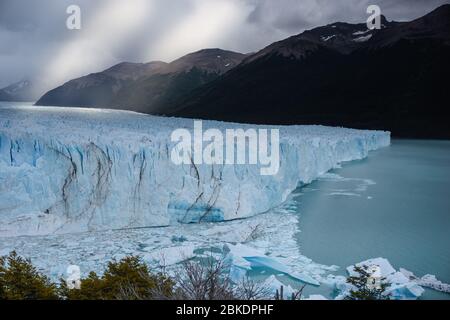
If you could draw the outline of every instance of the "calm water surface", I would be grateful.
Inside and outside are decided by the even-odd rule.
[[[393,140],[392,146],[373,152],[367,159],[347,164],[332,172],[337,175],[321,179],[302,189],[303,194],[296,199],[300,204],[300,232],[298,239],[302,254],[319,263],[340,266],[342,275],[346,266],[374,257],[386,257],[396,269],[401,267],[413,271],[418,277],[428,273],[436,275],[439,280],[450,284],[450,141]],[[426,298],[450,298],[450,296],[427,291]]]

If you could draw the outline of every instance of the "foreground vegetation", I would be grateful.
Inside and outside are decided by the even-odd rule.
[[[41,273],[27,260],[13,252],[8,256],[0,258],[0,300],[156,300],[255,300],[270,297],[270,290],[248,279],[244,279],[240,284],[234,286],[224,272],[223,262],[210,259],[206,262],[190,261],[185,261],[175,276],[170,277],[164,272],[151,272],[149,268],[139,257],[133,256],[126,257],[119,261],[112,260],[108,264],[102,276],[92,272],[86,277],[72,283],[62,278],[58,284],[51,282],[49,278]]]
[[[233,284],[226,274],[226,268],[223,263],[212,258],[201,262],[192,260],[184,262],[174,276],[167,275],[164,271],[152,272],[146,264],[139,257],[133,256],[126,257],[119,261],[112,260],[108,264],[102,276],[92,272],[85,278],[78,279],[73,282],[65,279],[60,279],[59,283],[53,283],[49,278],[38,271],[31,261],[23,258],[13,252],[8,255],[0,258],[0,300],[260,300],[272,297],[277,300],[283,300],[283,286],[274,293],[273,289],[266,287],[247,278],[238,284]],[[360,277],[349,277],[348,282],[354,285],[358,290],[352,291],[348,299],[361,300],[383,299],[382,290],[368,290],[365,286],[368,275],[364,270],[356,270],[360,273]],[[291,300],[301,300],[304,287],[297,292],[292,294]]]

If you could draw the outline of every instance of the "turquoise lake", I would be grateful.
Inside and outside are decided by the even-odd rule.
[[[318,263],[340,266],[340,274],[345,274],[345,267],[370,258],[379,257],[387,258],[397,270],[401,267],[412,271],[418,276],[433,274],[443,282],[450,283],[450,141],[393,140],[391,146],[371,153],[367,159],[344,164],[342,168],[333,171],[337,176],[325,177],[299,190],[303,194],[295,198],[299,204],[300,230],[298,241],[301,253]],[[450,295],[428,290],[423,298],[450,299]]]

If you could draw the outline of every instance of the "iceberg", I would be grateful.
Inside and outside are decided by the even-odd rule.
[[[262,284],[262,288],[267,289],[267,291],[272,295],[266,298],[272,298],[276,296],[276,295],[277,290],[280,295],[281,293],[281,287],[283,287],[283,300],[288,300],[292,299],[292,295],[297,293],[296,292],[291,286],[287,286],[277,279],[275,275],[272,275],[266,279]]]
[[[158,249],[148,253],[142,255],[144,261],[152,265],[157,264],[158,266],[165,267],[171,266],[187,260],[191,259],[195,257],[194,251],[196,249],[194,245],[188,245],[169,247]]]
[[[317,295],[317,294],[315,295],[311,295],[307,298],[303,299],[306,300],[319,301],[324,300],[328,300],[327,298],[322,295]]]
[[[429,288],[438,291],[448,293],[450,293],[450,284],[443,283],[443,282],[437,279],[435,275],[433,275],[427,274],[420,278],[415,275],[410,271],[407,270],[403,268],[400,268],[400,272],[408,279],[420,285],[420,286]]]
[[[394,300],[414,300],[420,297],[425,291],[416,281],[412,280],[403,273],[401,272],[402,268],[400,271],[396,271],[389,261],[384,258],[374,258],[356,264],[352,266],[347,267],[347,271],[350,276],[354,276],[358,275],[355,271],[355,266],[364,267],[378,266],[379,268],[380,276],[384,278],[388,286],[383,294]],[[352,285],[346,282],[346,278],[341,276],[335,277],[331,276],[327,278],[327,283],[332,285],[340,294],[335,299],[343,299],[349,295],[351,290],[355,289]]]
[[[359,267],[362,267],[367,266],[367,267],[375,265],[379,267],[381,272],[381,277],[387,277],[395,273],[396,271],[392,266],[388,260],[384,258],[376,258],[372,259],[369,259],[362,262],[358,263],[354,266],[351,266],[347,267],[347,271],[350,276],[355,276],[359,275],[353,270],[355,270],[355,266]]]
[[[263,213],[285,202],[291,192],[300,184],[306,184],[343,162],[365,158],[369,151],[390,145],[389,132],[358,130],[317,126],[290,126],[274,127],[280,130],[280,169],[275,176],[261,176],[259,165],[176,165],[171,161],[170,152],[174,146],[170,138],[172,132],[180,128],[193,129],[194,121],[187,119],[164,118],[123,111],[42,107],[8,107],[0,109],[0,237],[43,235],[163,226],[203,222],[217,222],[244,218]],[[203,127],[222,130],[238,128],[244,129],[261,127],[204,120]]]
[[[391,299],[398,300],[414,300],[420,297],[425,291],[422,287],[413,282],[410,282],[402,284],[397,284],[393,283],[385,292],[385,294],[389,296]]]
[[[247,271],[253,268],[266,268],[289,276],[295,279],[311,285],[317,286],[321,285],[318,281],[305,273],[295,272],[289,267],[279,261],[275,257],[270,257],[258,250],[242,244],[226,244],[223,250],[225,254],[225,258],[224,260],[230,267],[230,278],[233,282],[238,283],[246,276]]]

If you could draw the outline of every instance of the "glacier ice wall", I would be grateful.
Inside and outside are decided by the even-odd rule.
[[[280,170],[276,176],[261,176],[258,165],[176,165],[169,159],[173,144],[169,141],[172,130],[179,128],[193,129],[193,121],[188,119],[160,118],[130,112],[84,109],[16,107],[0,109],[0,236],[41,235],[99,230],[162,226],[180,223],[222,221],[252,216],[269,210],[285,201],[288,195],[300,184],[309,183],[319,175],[335,167],[341,162],[365,158],[369,151],[391,144],[389,132],[358,130],[317,126],[300,126],[280,127]],[[203,121],[204,129],[213,128],[225,129],[238,127],[245,129],[250,126],[209,121]]]

